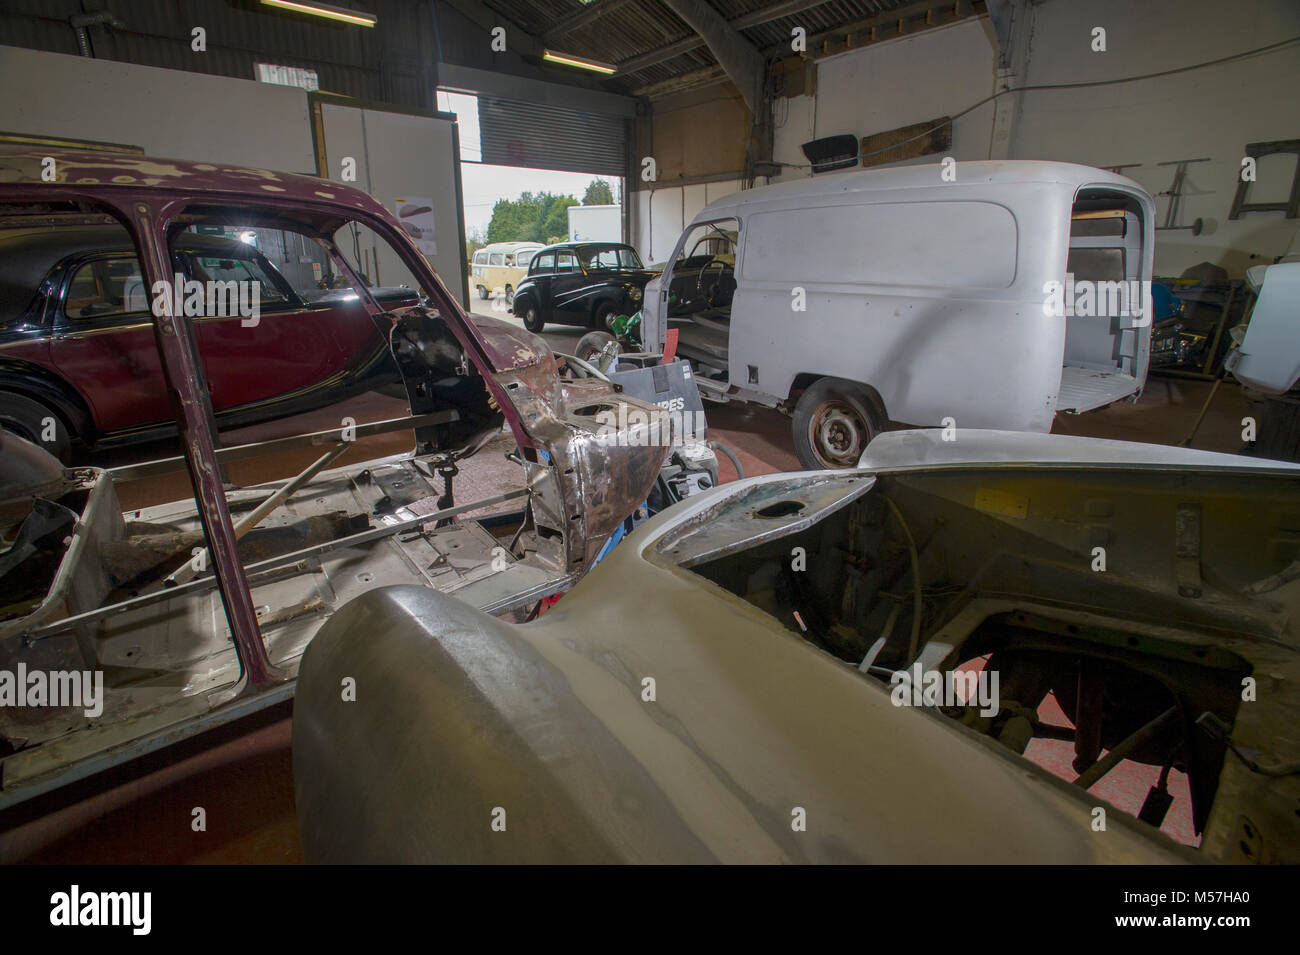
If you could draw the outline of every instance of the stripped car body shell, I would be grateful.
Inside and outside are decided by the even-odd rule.
[[[337,604],[387,580],[455,590],[489,613],[518,607],[569,587],[653,485],[667,449],[598,433],[593,420],[576,413],[594,401],[626,407],[634,419],[667,420],[662,412],[599,380],[561,384],[561,368],[543,340],[497,320],[465,314],[392,215],[358,190],[309,177],[201,163],[71,151],[56,153],[54,181],[44,181],[43,153],[0,146],[0,222],[56,224],[62,216],[109,215],[131,232],[148,287],[170,279],[169,233],[183,223],[231,214],[283,221],[308,231],[334,253],[331,235],[340,222],[360,222],[390,244],[428,297],[428,303],[392,312],[392,345],[411,393],[411,418],[352,428],[362,434],[412,428],[418,444],[413,454],[331,470],[310,470],[312,492],[287,501],[241,543],[232,516],[273,498],[284,482],[226,493],[220,460],[292,447],[342,448],[350,439],[348,427],[254,446],[220,449],[190,317],[167,308],[153,319],[155,337],[184,452],[183,459],[108,471],[92,468],[61,472],[57,484],[79,513],[70,545],[58,555],[57,587],[27,613],[0,619],[0,646],[5,666],[108,669],[110,700],[96,721],[62,710],[5,713],[0,806],[29,797],[291,696],[301,650]],[[526,477],[523,488],[456,506],[439,497],[441,469],[476,451],[504,419],[515,438]],[[480,381],[490,400],[460,446],[449,445],[447,429],[466,422],[466,409],[442,408],[420,375],[450,352],[458,371],[436,371]],[[122,515],[113,483],[180,467],[189,471],[196,498]],[[476,523],[439,525],[459,514],[510,499],[528,503],[528,520],[509,555]],[[175,555],[188,556],[190,543],[203,545],[213,572],[170,589],[162,575]],[[32,504],[39,488],[2,479],[9,516]],[[334,262],[376,317],[384,313],[345,258]],[[543,536],[535,516],[546,501],[561,519]],[[137,592],[122,580],[143,565],[149,577]],[[451,342],[426,335],[433,326],[451,332]],[[396,504],[388,491],[405,488]]]
[[[293,729],[296,802],[307,859],[334,862],[797,862],[1046,863],[1295,862],[1300,856],[1297,696],[1300,588],[1293,514],[1300,514],[1298,468],[1173,448],[967,430],[955,446],[932,432],[894,432],[876,439],[857,471],[752,477],[691,499],[650,520],[539,621],[514,626],[427,592],[395,587],[371,592],[339,612],[310,646],[303,664]],[[1033,621],[1033,652],[1092,660],[1136,682],[1133,719],[1142,722],[1164,692],[1180,707],[1200,853],[1021,757],[995,719],[894,705],[888,684],[870,674],[901,671],[914,660],[944,671],[976,652],[1033,653],[1008,644]],[[909,563],[884,501],[893,501],[914,535],[930,608],[908,651],[908,627],[879,626],[869,606],[840,620],[867,622],[861,664],[814,619],[815,600],[792,604],[747,587],[758,561],[789,562],[793,546],[806,548],[810,581],[824,569]],[[1184,594],[1188,539],[1171,518],[1196,501],[1204,505],[1199,595]],[[354,705],[338,702],[338,678],[345,672],[384,690]],[[1095,573],[1089,548],[1099,528],[1108,530],[1109,572]],[[1240,702],[1243,671],[1271,689],[1256,703]],[[857,585],[826,588],[832,606],[864,600]],[[1113,497],[1115,521],[1101,513],[1102,491],[1132,487],[1132,497]],[[1008,695],[1023,667],[1007,656],[1002,685]],[[946,566],[969,574],[948,589],[935,580]],[[1226,726],[1226,743],[1209,732],[1201,708]],[[1104,727],[1108,750],[1129,730],[1121,723]],[[1262,551],[1255,538],[1269,527],[1272,546]],[[499,811],[509,821],[501,832],[488,824]],[[895,538],[871,545],[870,527]],[[392,730],[394,726],[419,726],[418,738]],[[880,520],[859,521],[874,501]]]

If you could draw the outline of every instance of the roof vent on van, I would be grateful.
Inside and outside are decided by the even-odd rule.
[[[801,148],[812,166],[812,173],[818,173],[856,166],[859,158],[859,145],[857,137],[851,134],[842,134],[814,140],[804,143]]]

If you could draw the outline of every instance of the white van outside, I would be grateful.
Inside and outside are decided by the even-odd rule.
[[[507,306],[513,303],[514,290],[527,271],[533,255],[546,246],[537,242],[502,242],[487,245],[474,253],[471,271],[471,283],[483,301],[492,296],[503,296]]]
[[[669,327],[679,330],[678,354],[694,364],[701,393],[710,399],[756,401],[793,414],[795,448],[806,468],[853,467],[870,439],[891,421],[919,426],[1049,432],[1056,412],[1080,413],[1141,394],[1148,368],[1154,228],[1154,201],[1135,181],[1094,168],[1057,162],[991,161],[901,167],[830,175],[743,191],[708,205],[684,231],[663,273],[646,287],[642,340],[647,351],[663,350]]]

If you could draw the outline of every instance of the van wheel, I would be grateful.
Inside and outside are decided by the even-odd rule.
[[[525,308],[522,316],[525,329],[533,333],[540,333],[543,329],[545,322],[542,318],[538,310],[536,305],[530,302]]]
[[[487,300],[489,297],[489,293],[487,288],[481,285],[477,285],[477,292],[481,300]]]
[[[72,438],[67,425],[59,415],[44,405],[25,396],[12,393],[0,392],[0,429],[25,439],[49,452],[66,464],[70,459]],[[49,438],[50,430],[45,426],[51,418],[53,423],[53,437]]]
[[[795,406],[793,418],[793,436],[796,453],[804,468],[809,470],[854,468],[865,447],[883,428],[882,416],[876,410],[877,404],[864,386],[841,379],[822,378],[805,390]]]

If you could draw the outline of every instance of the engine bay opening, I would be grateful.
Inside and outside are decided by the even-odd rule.
[[[1296,776],[1268,779],[1231,753],[1258,726],[1267,740],[1293,704],[1269,713],[1244,693],[1266,666],[1275,675],[1296,664],[1286,609],[1298,596],[1288,585],[1274,587],[1277,566],[1295,559],[1297,540],[1280,478],[1252,477],[1226,490],[1205,476],[1122,478],[1102,472],[983,474],[951,472],[878,477],[872,490],[819,521],[814,513],[786,536],[684,562],[691,570],[779,620],[788,630],[889,690],[897,704],[932,710],[1185,843],[1199,847],[1216,824],[1216,854],[1243,861],[1260,861],[1258,822],[1267,810],[1238,811],[1247,793],[1271,807],[1279,825],[1295,825]],[[1186,529],[1191,508],[1200,516],[1193,584]],[[1228,778],[1235,811],[1216,807]],[[702,528],[726,526],[725,512],[697,522]],[[1238,838],[1246,817],[1256,838]],[[787,500],[751,512],[787,508]]]

